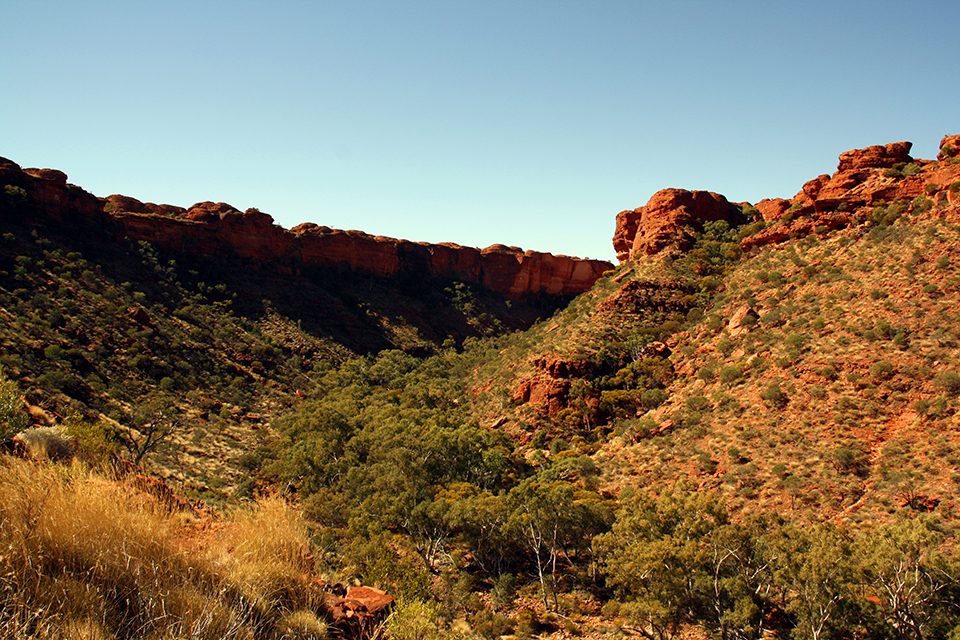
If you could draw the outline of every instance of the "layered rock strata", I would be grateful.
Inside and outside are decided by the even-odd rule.
[[[345,231],[308,223],[287,230],[275,224],[272,216],[251,208],[244,213],[225,203],[202,202],[187,208],[146,203],[118,194],[102,200],[68,183],[66,174],[52,169],[22,169],[13,162],[0,158],[0,182],[26,190],[30,205],[59,221],[77,217],[103,224],[116,222],[119,235],[138,241],[147,241],[169,252],[202,256],[218,260],[232,260],[283,273],[296,273],[310,267],[333,267],[387,277],[407,275],[451,279],[479,285],[508,297],[544,294],[567,296],[588,290],[602,273],[613,268],[611,263],[519,249],[500,245],[479,249],[450,244],[430,244],[370,235],[359,231]]]
[[[870,208],[896,201],[910,204],[919,196],[929,197],[934,204],[953,204],[960,199],[960,190],[950,187],[960,180],[960,134],[942,138],[937,161],[913,159],[910,155],[912,142],[897,142],[846,151],[840,155],[836,172],[819,176],[805,183],[793,198],[764,199],[755,204],[757,218],[769,224],[767,228],[744,239],[744,249],[782,241],[792,236],[826,232],[865,222]],[[697,232],[708,222],[723,219],[735,225],[747,221],[741,213],[746,203],[732,204],[719,194],[678,189],[664,189],[654,194],[645,206],[618,214],[613,244],[621,264],[639,256],[655,254],[669,248],[683,250],[690,247]]]

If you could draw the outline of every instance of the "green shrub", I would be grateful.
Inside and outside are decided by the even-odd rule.
[[[761,398],[770,406],[776,408],[783,408],[788,404],[789,398],[778,382],[772,382],[761,394]]]
[[[893,376],[895,371],[893,364],[887,361],[882,361],[876,363],[870,367],[869,372],[870,376],[876,380],[886,380]]]
[[[667,393],[660,389],[647,389],[641,395],[641,405],[649,410],[657,407],[664,403],[669,397]]]
[[[953,371],[944,371],[937,376],[935,383],[947,393],[955,396],[960,394],[960,375]]]
[[[915,212],[921,213],[927,211],[932,208],[934,204],[932,200],[922,195],[917,195],[911,202],[911,209]]]
[[[742,378],[743,372],[740,366],[736,365],[730,365],[722,368],[720,372],[720,380],[725,384],[730,384]]]
[[[390,637],[395,640],[438,640],[444,636],[435,621],[438,616],[438,607],[436,603],[414,600],[409,602],[398,602],[385,625]]]

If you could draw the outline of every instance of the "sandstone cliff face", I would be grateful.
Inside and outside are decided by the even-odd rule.
[[[189,208],[145,203],[126,196],[114,195],[102,200],[66,182],[67,175],[52,169],[22,169],[13,162],[0,158],[0,181],[27,191],[32,205],[58,221],[74,216],[99,223],[116,222],[119,235],[152,243],[164,250],[222,260],[239,260],[248,265],[289,274],[311,267],[334,267],[389,277],[408,275],[454,279],[484,287],[508,297],[543,294],[567,296],[588,290],[604,271],[614,268],[610,262],[575,258],[494,245],[483,250],[450,244],[426,244],[330,228],[309,223],[287,230],[275,224],[272,217],[253,208],[243,213],[226,203],[201,202]]]
[[[928,196],[936,203],[941,201],[954,202],[960,194],[948,187],[960,179],[960,134],[943,137],[938,161],[914,160],[909,154],[913,143],[899,142],[846,151],[840,155],[837,170],[833,175],[823,174],[807,182],[792,199],[764,199],[755,205],[761,219],[772,226],[743,240],[744,249],[779,242],[793,236],[838,229],[867,220],[863,208],[900,200],[908,203],[918,196]],[[738,207],[728,202],[723,196],[709,192],[666,189],[656,193],[644,207],[619,213],[613,242],[620,264],[639,256],[655,254],[671,246],[684,251],[693,242],[692,231],[699,231],[706,221],[726,220],[734,224],[745,222]],[[912,169],[905,173],[897,169],[906,165]]]
[[[590,288],[603,272],[613,268],[609,262],[558,256],[497,245],[482,250],[450,244],[428,244],[371,235],[358,231],[339,230],[310,223],[302,224],[288,231],[274,224],[272,217],[256,210],[240,212],[222,203],[200,203],[181,213],[159,214],[117,210],[112,214],[130,237],[151,242],[167,250],[202,255],[217,259],[236,258],[268,268],[290,272],[306,267],[345,267],[355,271],[391,277],[407,274],[454,279],[479,285],[511,297],[542,293],[564,295],[580,293]]]
[[[792,199],[763,200],[756,205],[763,220],[775,224],[741,241],[745,249],[783,241],[792,236],[824,232],[867,223],[873,207],[896,201],[912,206],[913,200],[921,196],[929,198],[932,204],[956,202],[959,193],[950,189],[950,185],[960,180],[960,162],[951,159],[960,136],[946,136],[941,142],[940,161],[914,159],[909,154],[912,142],[899,142],[853,150],[841,153],[836,173],[829,175],[825,174],[807,182]],[[910,171],[895,168],[905,166],[910,167]]]
[[[744,220],[739,207],[728,202],[724,196],[706,191],[691,191],[670,188],[659,191],[653,195],[644,207],[619,213],[613,243],[621,264],[637,256],[655,254],[674,243],[681,251],[689,247],[694,239],[691,231],[700,231],[706,222],[724,220],[734,224],[741,224]]]

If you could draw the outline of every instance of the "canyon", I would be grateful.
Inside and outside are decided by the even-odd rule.
[[[142,202],[122,194],[99,198],[67,182],[67,174],[55,169],[23,169],[10,160],[0,158],[0,182],[23,189],[40,210],[57,219],[81,218],[111,228],[116,236],[149,242],[164,251],[226,261],[290,275],[312,267],[346,268],[355,272],[391,278],[406,275],[459,281],[477,285],[508,298],[543,294],[566,297],[587,291],[604,272],[614,268],[609,262],[538,252],[497,244],[481,249],[448,243],[432,244],[371,235],[360,231],[335,229],[308,222],[288,230],[276,225],[270,215],[253,208],[242,212],[226,203],[201,202],[188,208]]]

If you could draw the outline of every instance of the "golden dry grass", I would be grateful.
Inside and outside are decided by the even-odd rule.
[[[33,638],[326,638],[323,609],[318,587],[309,580],[312,571],[309,538],[295,511],[280,500],[270,500],[247,510],[238,510],[224,529],[230,533],[203,545],[183,545],[182,517],[158,509],[154,502],[90,472],[84,465],[63,466],[0,457],[0,637]]]

